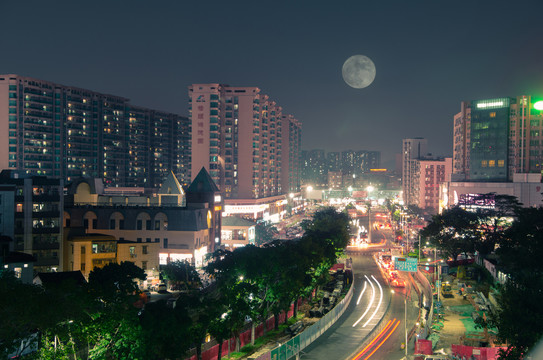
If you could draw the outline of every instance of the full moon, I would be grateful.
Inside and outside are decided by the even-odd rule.
[[[357,89],[361,89],[367,87],[374,81],[376,74],[376,69],[373,61],[366,56],[362,55],[353,55],[346,60],[342,68],[342,75],[345,82],[350,86]]]

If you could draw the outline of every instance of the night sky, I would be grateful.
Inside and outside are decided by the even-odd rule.
[[[187,115],[187,86],[193,83],[217,82],[237,86],[257,86],[303,123],[303,149],[323,148],[327,151],[356,150],[381,150],[384,165],[392,167],[394,154],[400,152],[402,137],[427,137],[429,150],[435,155],[452,155],[452,119],[464,100],[543,93],[543,1],[404,1],[162,1],[1,1],[0,5],[0,73],[14,73],[130,98],[134,104]],[[377,74],[374,83],[365,89],[352,89],[344,83],[341,73],[343,62],[354,54],[366,55],[375,63]]]

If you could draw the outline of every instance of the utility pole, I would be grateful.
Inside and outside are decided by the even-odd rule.
[[[418,239],[419,250],[418,255],[418,263],[420,263],[420,259],[421,247],[421,237],[419,232]]]
[[[371,201],[368,206],[368,240],[368,244],[370,244],[372,243],[371,236],[372,231],[371,218]]]

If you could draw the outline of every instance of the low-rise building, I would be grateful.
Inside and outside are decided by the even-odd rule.
[[[221,241],[225,248],[232,250],[232,249],[250,244],[255,244],[255,235],[256,223],[246,219],[236,216],[230,216],[222,218],[222,230]]]
[[[447,181],[440,185],[440,211],[458,205],[467,209],[486,208],[495,206],[493,196],[486,196],[492,193],[500,195],[508,195],[516,197],[525,207],[538,207],[543,205],[543,186],[541,174],[526,174],[514,174],[513,182],[480,182],[458,181]]]
[[[126,261],[131,262],[146,271],[147,276],[147,280],[141,284],[143,287],[159,282],[158,265],[160,243],[146,243],[124,240],[117,240],[115,236],[93,233],[85,233],[83,228],[72,228],[67,230],[64,254],[65,254],[65,263],[70,271],[80,271],[87,280],[91,271],[96,268],[100,268],[111,263],[120,263]]]
[[[118,242],[120,248],[128,247],[128,255],[132,246],[135,250],[154,247],[158,248],[157,265],[164,265],[171,261],[188,261],[198,267],[204,264],[206,254],[214,249],[216,244],[220,244],[220,239],[215,239],[220,233],[221,199],[217,188],[209,185],[209,175],[198,175],[188,189],[189,197],[171,172],[160,189],[154,191],[149,189],[118,188],[114,191],[105,189],[101,181],[94,179],[81,179],[72,183],[69,187],[65,210],[65,228],[82,228],[86,234],[95,234],[108,235]],[[151,260],[141,260],[148,261],[145,265],[149,270],[153,268]],[[143,267],[143,263],[137,261],[138,266]]]

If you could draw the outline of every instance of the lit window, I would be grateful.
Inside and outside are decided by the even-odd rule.
[[[504,160],[498,160],[498,167],[504,167]]]
[[[490,160],[488,164],[490,168],[491,167],[495,167],[495,160]]]
[[[481,165],[483,167],[487,167],[488,165],[488,164],[487,160],[482,160]]]

